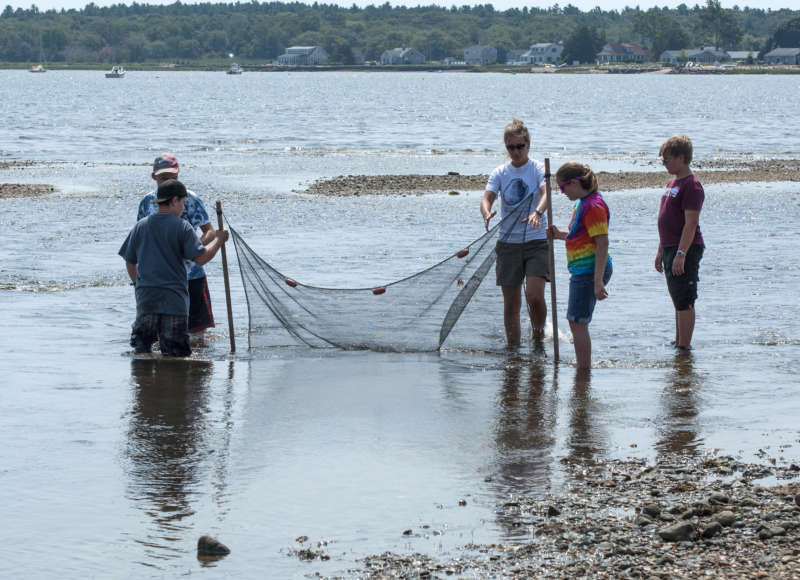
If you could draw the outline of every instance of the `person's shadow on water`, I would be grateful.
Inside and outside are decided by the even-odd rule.
[[[494,472],[488,480],[494,494],[500,499],[506,501],[511,497],[522,494],[539,494],[548,490],[551,482],[552,452],[555,441],[554,431],[557,420],[558,401],[555,383],[548,380],[545,362],[539,358],[530,359],[512,355],[505,362],[496,403],[495,445],[496,451]],[[499,514],[499,523],[507,528],[507,533],[513,536],[528,533],[518,528],[514,517],[506,518]]]
[[[131,362],[131,384],[133,392],[126,451],[127,497],[152,520],[141,532],[146,536],[136,540],[145,546],[149,564],[168,558],[177,558],[187,538],[181,537],[191,529],[189,520],[194,513],[193,500],[200,483],[200,469],[209,452],[209,442],[205,440],[208,387],[213,368],[212,362],[188,359],[135,359]]]
[[[659,437],[655,448],[660,452],[683,453],[696,453],[702,444],[702,439],[698,437],[697,408],[697,399],[703,385],[702,377],[695,371],[693,358],[691,352],[679,352],[675,357],[667,374],[664,389],[661,397],[662,417],[659,423]]]
[[[594,424],[596,402],[591,391],[591,370],[575,368],[574,382],[569,405],[569,418],[568,455],[567,460],[571,463],[583,463],[591,466],[604,451],[606,445],[601,427]]]

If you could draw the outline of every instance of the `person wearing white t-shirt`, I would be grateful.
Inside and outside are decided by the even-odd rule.
[[[522,288],[525,284],[525,295],[532,326],[531,338],[536,341],[543,340],[547,309],[544,290],[549,274],[546,209],[547,203],[544,165],[529,158],[530,142],[529,131],[522,121],[514,119],[505,127],[504,141],[510,160],[494,169],[490,175],[480,207],[487,232],[491,218],[498,212],[492,210],[493,202],[500,196],[501,223],[496,250],[497,255],[496,274],[497,285],[501,286],[504,300],[504,323],[507,342],[510,347],[518,346],[521,341],[521,329],[520,318]],[[515,212],[520,212],[520,219],[503,219]]]

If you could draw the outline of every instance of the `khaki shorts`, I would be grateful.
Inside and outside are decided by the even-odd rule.
[[[547,240],[534,240],[519,244],[511,244],[497,241],[496,250],[497,257],[496,268],[496,285],[501,286],[516,286],[521,285],[526,277],[540,277],[549,282],[549,271],[548,244]]]

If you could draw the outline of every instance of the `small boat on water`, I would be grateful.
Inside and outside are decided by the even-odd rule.
[[[32,66],[29,71],[29,72],[34,73],[42,73],[47,72],[47,70],[42,64],[38,64],[33,66]]]
[[[122,78],[126,75],[126,71],[123,66],[114,65],[110,71],[105,73],[105,78]]]
[[[241,66],[237,63],[233,63],[230,67],[227,72],[227,74],[232,75],[238,75],[242,74],[243,70]]]

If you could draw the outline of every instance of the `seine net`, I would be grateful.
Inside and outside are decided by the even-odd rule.
[[[440,262],[411,276],[375,287],[355,288],[326,288],[307,285],[276,269],[254,251],[228,222],[230,235],[234,242],[248,307],[249,321],[249,347],[254,348],[303,344],[311,347],[403,352],[416,351],[435,351],[441,348],[495,262],[495,246],[498,239],[504,240],[514,221],[518,221],[531,213],[533,197],[529,196],[485,234]],[[502,317],[502,303],[495,302],[496,319]]]

